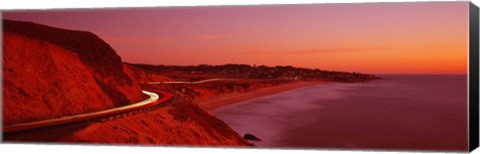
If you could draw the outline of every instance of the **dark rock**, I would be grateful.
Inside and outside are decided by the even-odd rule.
[[[247,133],[248,134],[245,134],[243,138],[247,140],[253,140],[260,141],[262,140],[257,137],[251,134]]]

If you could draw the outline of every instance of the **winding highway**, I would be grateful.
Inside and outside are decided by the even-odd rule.
[[[174,81],[158,82],[147,82],[147,84],[198,84],[210,82],[217,81],[245,81],[245,79],[230,79],[224,78],[226,79],[209,79],[198,81],[191,82],[187,81]]]
[[[93,122],[106,121],[150,110],[156,109],[174,101],[174,97],[171,93],[164,91],[155,91],[158,93],[143,90],[142,92],[150,97],[149,98],[133,104],[105,110],[62,117],[51,119],[29,122],[10,125],[3,127],[3,136],[4,141],[44,141],[55,140],[60,137],[76,131],[89,125]],[[146,84],[198,84],[217,81],[246,81],[243,79],[208,79],[204,80],[191,82],[185,81],[150,82]]]
[[[143,90],[142,93],[150,96],[149,98],[133,104],[105,110],[62,117],[51,119],[29,122],[10,125],[3,127],[4,140],[35,140],[35,135],[39,136],[48,135],[52,135],[47,132],[53,133],[57,133],[68,132],[73,129],[81,126],[85,126],[94,121],[104,121],[139,112],[157,108],[161,105],[172,101],[173,95],[167,92],[163,91],[158,91],[158,94],[156,93]],[[159,95],[162,95],[161,99]]]

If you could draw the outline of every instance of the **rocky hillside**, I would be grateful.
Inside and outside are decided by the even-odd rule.
[[[3,57],[4,89],[4,124],[9,124],[39,120],[106,109],[139,101],[148,97],[141,93],[141,88],[130,79],[123,71],[121,59],[109,45],[92,33],[79,31],[67,30],[45,26],[33,23],[3,20],[4,53]]]
[[[240,81],[236,82],[228,81],[225,82],[219,81],[211,83],[195,84],[181,84],[159,85],[155,86],[162,86],[167,89],[172,89],[172,92],[175,88],[177,92],[185,98],[192,99],[190,100],[200,101],[212,98],[223,94],[238,93],[242,93],[252,91],[258,89],[275,86],[281,85],[290,82],[280,81],[272,81],[268,82],[256,81]]]
[[[139,86],[132,83],[131,79],[124,73],[121,59],[111,47],[107,43],[91,32],[78,31],[61,29],[42,25],[28,22],[24,22],[4,20],[4,32],[18,34],[30,39],[41,40],[42,42],[55,45],[76,54],[80,60],[88,69],[89,73],[93,75],[96,82],[102,89],[113,101],[119,105],[124,105],[130,102],[137,101],[143,97]],[[37,49],[28,49],[31,50],[39,50]]]
[[[45,119],[111,108],[115,106],[115,102],[104,91],[86,65],[81,61],[76,53],[67,50],[54,44],[27,37],[20,34],[12,33],[7,30],[3,34],[4,41],[3,52],[3,111],[4,125]]]

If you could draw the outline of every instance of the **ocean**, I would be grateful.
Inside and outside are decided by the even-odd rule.
[[[252,141],[257,147],[276,148],[355,149],[413,150],[425,150],[429,151],[448,150],[467,150],[467,75],[382,75],[388,79],[374,81],[366,83],[330,83],[301,88],[254,99],[211,110],[214,115],[225,122],[241,135],[248,133],[255,135],[263,141]]]

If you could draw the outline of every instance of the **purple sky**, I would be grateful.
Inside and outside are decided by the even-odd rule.
[[[98,35],[110,44],[125,62],[176,65],[241,63],[263,65],[289,65],[312,68],[378,73],[466,73],[468,41],[468,2],[420,2],[418,3],[380,3],[346,4],[293,5],[238,6],[141,8],[131,9],[104,9],[21,11],[5,11],[2,16],[7,19],[30,21],[61,28],[90,31]]]

